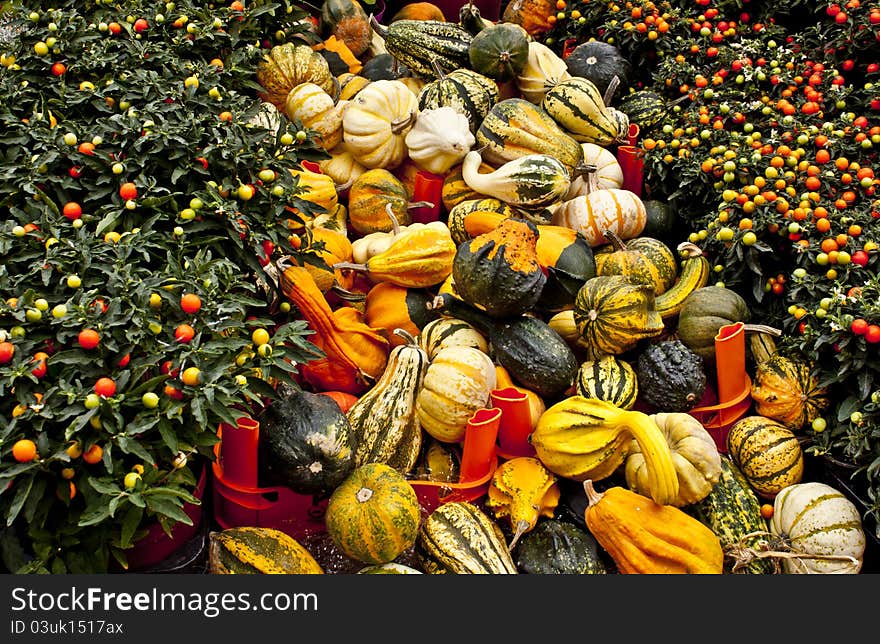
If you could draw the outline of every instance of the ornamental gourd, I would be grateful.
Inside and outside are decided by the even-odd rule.
[[[793,431],[797,432],[820,416],[831,404],[830,392],[828,386],[819,386],[820,376],[814,372],[814,366],[811,360],[794,360],[778,353],[757,365],[750,393],[757,413],[780,422]]]
[[[208,569],[211,574],[324,574],[323,569],[306,548],[291,536],[274,528],[242,526],[209,533],[208,552]]]
[[[346,197],[350,195],[351,184],[367,169],[358,162],[343,141],[329,151],[330,158],[319,161],[319,167],[322,173],[330,177],[337,186],[348,186],[345,190]],[[337,188],[337,192],[344,192],[341,188]]]
[[[744,299],[734,290],[718,286],[705,286],[691,292],[684,301],[679,314],[676,326],[677,337],[690,349],[699,355],[708,363],[715,360],[715,338],[719,333],[721,327],[739,322],[748,322],[751,316],[749,308]]]
[[[608,149],[592,143],[581,143],[584,153],[583,166],[577,166],[572,173],[571,185],[565,199],[568,200],[588,193],[594,189],[621,189],[624,181],[622,169],[615,155]],[[595,177],[595,186],[591,186],[589,178],[592,173]],[[595,170],[591,170],[591,166],[595,166]]]
[[[460,244],[456,251],[452,267],[452,275],[458,292],[464,300],[484,310],[493,317],[506,317],[520,314],[530,309],[538,300],[546,278],[537,260],[536,249],[538,234],[535,225],[525,221],[505,218],[494,231],[480,235],[470,241]]]
[[[582,43],[576,46],[565,59],[569,73],[575,77],[580,77],[590,80],[603,95],[603,99],[608,105],[614,95],[624,91],[628,88],[631,66],[629,62],[614,45],[597,40]],[[616,84],[614,89],[610,89],[612,83]],[[619,80],[614,81],[615,77]]]
[[[592,398],[608,402],[621,409],[628,410],[634,406],[638,395],[638,386],[636,373],[630,363],[615,356],[605,355],[596,359],[585,361],[580,365],[575,383],[576,393],[587,398]]]
[[[546,93],[558,83],[571,77],[564,60],[546,45],[536,40],[531,40],[529,44],[527,60],[522,70],[516,79],[517,88],[525,99],[537,105],[541,103]]]
[[[437,79],[425,84],[419,93],[418,98],[419,110],[426,110],[441,107],[452,107],[467,117],[470,131],[474,133],[491,108],[499,100],[499,90],[495,81],[470,69],[461,68],[448,73],[437,67],[436,71]]]
[[[462,440],[466,430],[468,419],[488,402],[490,393],[496,386],[496,375],[494,365],[489,356],[476,348],[464,346],[450,346],[438,351],[428,367],[422,387],[418,394],[416,412],[420,425],[426,432],[439,441],[450,443]]]
[[[432,297],[426,290],[402,287],[388,282],[381,282],[372,286],[366,295],[364,313],[366,322],[371,328],[379,330],[385,334],[393,347],[407,343],[405,336],[394,331],[397,327],[416,338],[424,327],[432,321],[439,319],[439,314],[427,307]]]
[[[623,275],[652,286],[657,297],[666,291],[674,284],[677,275],[677,261],[671,250],[661,241],[646,237],[640,237],[624,242],[613,231],[605,231],[603,236],[611,242],[609,252],[595,252],[595,257],[598,275]]]
[[[556,477],[537,459],[530,457],[516,457],[502,463],[495,471],[490,482],[486,507],[492,511],[496,519],[508,517],[513,535],[507,549],[513,551],[520,537],[533,529],[541,516],[552,518],[560,497],[560,491]]]
[[[395,222],[400,226],[407,226],[411,221],[411,217],[407,192],[402,182],[388,170],[383,168],[374,168],[365,171],[354,180],[349,190],[348,209],[349,226],[360,235],[367,235],[378,232],[386,233],[394,230]]]
[[[463,346],[475,348],[486,354],[489,352],[488,344],[484,335],[468,322],[457,318],[442,316],[426,324],[419,336],[419,345],[426,351],[429,360],[433,360],[438,353],[446,347]]]
[[[420,507],[417,496],[413,488],[400,472],[382,463],[370,463],[358,467],[333,491],[326,508],[325,521],[328,533],[336,546],[349,557],[368,564],[381,564],[390,562],[407,548],[413,545],[418,535],[420,520]]]
[[[671,412],[687,411],[695,407],[702,398],[707,386],[707,377],[705,372],[703,359],[689,349],[679,340],[673,339],[651,344],[639,353],[636,366],[637,377],[642,387],[641,397],[643,401],[660,411]]]
[[[409,333],[396,328],[395,332],[406,340],[405,344],[396,346],[391,350],[385,370],[372,388],[362,395],[346,414],[356,439],[354,453],[356,467],[369,463],[384,463],[404,474],[408,473],[416,463],[421,446],[422,433],[416,417],[416,400],[423,383],[428,364],[428,357]]]
[[[549,205],[557,202],[568,192],[570,181],[568,170],[559,160],[548,154],[529,154],[507,162],[488,174],[479,174],[479,168],[482,162],[481,152],[471,151],[465,155],[462,165],[462,175],[465,182],[476,192],[499,199],[511,205],[526,208],[535,208]]]
[[[290,120],[299,122],[304,129],[313,130],[317,132],[316,140],[320,146],[326,150],[332,149],[342,141],[342,116],[348,101],[336,102],[328,93],[315,83],[302,83],[291,90],[286,98],[284,113]]]
[[[541,107],[565,132],[578,141],[592,143],[602,146],[609,146],[624,140],[628,133],[619,131],[623,122],[605,105],[600,91],[593,82],[585,78],[574,76],[558,83],[546,93],[541,103]]]
[[[355,158],[365,167],[391,170],[399,166],[406,156],[405,136],[414,123],[418,112],[417,99],[405,84],[397,80],[379,80],[371,83],[359,92],[350,102],[343,115],[343,139]]]
[[[529,574],[607,574],[606,566],[600,554],[600,548],[594,537],[586,530],[567,521],[551,519],[539,522],[534,529],[522,537],[517,547],[515,559],[519,572]]]
[[[321,6],[321,22],[322,30],[325,35],[332,35],[344,42],[354,56],[358,57],[365,53],[370,45],[372,33],[368,17],[364,9],[358,0],[325,0]]]
[[[384,27],[372,15],[370,19],[373,30],[383,40],[386,51],[415,74],[430,79],[436,78],[436,67],[446,72],[469,67],[468,52],[472,38],[471,34],[454,23],[432,20],[398,20]]]
[[[542,416],[530,438],[539,460],[551,471],[560,476],[578,481],[603,479],[612,475],[624,462],[629,452],[630,440],[636,439],[646,459],[649,488],[653,499],[660,504],[667,504],[677,497],[679,492],[678,480],[669,446],[662,432],[649,416],[641,412],[622,410],[607,402],[576,395],[564,399],[548,408]]]
[[[677,474],[679,493],[668,504],[677,507],[682,507],[700,501],[708,495],[721,476],[721,457],[712,437],[699,421],[689,414],[675,412],[651,414],[650,418],[661,430],[671,451],[673,463]],[[646,462],[638,444],[635,440],[631,445],[629,454],[625,462],[625,476],[628,488],[640,494],[652,497],[648,475],[645,468]]]
[[[866,542],[866,538],[859,510],[842,492],[822,482],[808,482],[791,485],[782,490],[774,499],[774,512],[770,524],[771,532],[782,539],[787,550],[796,556],[782,559],[783,568],[787,574],[858,574],[862,568]]]
[[[469,199],[458,203],[450,210],[447,220],[454,241],[458,244],[468,241],[478,235],[494,230],[500,222],[509,217],[520,218],[517,210],[502,200],[491,197],[483,197],[476,199]]]
[[[451,168],[463,160],[475,142],[467,117],[449,106],[445,106],[421,111],[416,120],[415,124],[405,137],[405,142],[409,157],[422,169],[435,174],[444,174]]]
[[[763,498],[772,499],[784,488],[801,482],[804,471],[804,460],[802,447],[792,431],[777,421],[758,415],[751,415],[740,419],[730,428],[727,438],[727,451],[752,488]]]
[[[709,528],[674,506],[659,504],[644,496],[617,485],[599,493],[590,479],[583,483],[589,503],[583,515],[589,530],[613,560],[621,574],[723,574],[724,555],[719,539]]]
[[[635,283],[624,276],[598,276],[587,280],[578,292],[574,305],[573,318],[588,354],[593,358],[608,354],[617,355],[634,348],[641,340],[659,335],[664,329],[663,320],[655,309],[653,289],[649,285]]]
[[[511,23],[500,22],[483,29],[473,37],[469,47],[469,60],[471,69],[500,83],[512,80],[522,72],[528,59],[529,35],[521,26]]]
[[[336,90],[334,77],[325,58],[306,44],[297,44],[289,42],[274,46],[264,56],[257,69],[256,78],[262,89],[257,93],[262,100],[270,102],[283,112],[289,92],[299,84],[309,82],[316,84],[333,97]]]

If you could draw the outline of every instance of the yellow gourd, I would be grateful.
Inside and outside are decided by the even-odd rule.
[[[560,498],[560,491],[556,477],[538,460],[532,457],[516,457],[503,463],[496,470],[490,482],[486,506],[492,510],[496,518],[508,517],[514,534],[507,549],[512,550],[521,536],[533,529],[541,515],[552,519]]]

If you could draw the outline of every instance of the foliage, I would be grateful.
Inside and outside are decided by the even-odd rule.
[[[175,521],[190,523],[183,504],[192,503],[197,474],[211,456],[218,424],[252,413],[274,394],[274,382],[296,383],[297,365],[321,354],[307,339],[311,331],[277,297],[269,262],[278,255],[296,254],[287,230],[288,205],[308,214],[315,208],[301,199],[291,171],[303,160],[324,158],[325,153],[286,118],[278,132],[252,122],[259,108],[255,72],[266,46],[309,35],[308,14],[284,2],[253,0],[243,10],[188,2],[165,3],[165,16],[150,2],[86,3],[63,2],[15,11],[7,26],[17,33],[0,57],[0,205],[0,339],[15,347],[11,360],[0,365],[0,511],[8,528],[3,537],[20,536],[32,558],[25,571],[98,572],[109,569],[112,557],[125,567],[127,551],[157,519],[168,532]],[[10,449],[20,439],[33,440],[39,453],[35,461],[15,462]],[[99,346],[86,349],[78,337],[85,328],[98,332]],[[271,331],[270,343],[259,349],[250,336],[259,327]],[[182,294],[197,294],[201,308],[181,307]],[[104,451],[96,463],[83,457],[94,444]],[[115,392],[94,387],[104,376],[115,382]],[[124,477],[133,471],[142,473],[134,485],[125,486]],[[5,562],[13,571],[22,562]]]

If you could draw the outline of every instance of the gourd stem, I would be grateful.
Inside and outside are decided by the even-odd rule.
[[[352,262],[339,262],[332,265],[333,270],[346,270],[344,269],[359,271],[363,272],[368,270],[367,264],[360,264]]]
[[[603,102],[605,106],[608,106],[610,102],[613,95],[620,83],[620,79],[618,75],[614,75],[609,83],[603,96]]]
[[[604,230],[603,233],[604,238],[610,242],[615,251],[626,251],[627,247],[623,240],[615,233],[610,230]]]
[[[439,80],[444,80],[446,76],[445,72],[441,68],[436,58],[432,58],[430,62],[431,62],[432,67]]]
[[[789,544],[785,539],[767,531],[755,531],[742,536],[738,539],[737,543],[725,547],[725,553],[735,559],[733,567],[734,571],[746,566],[753,560],[768,558],[774,559],[774,566],[776,563],[775,559],[806,559],[836,561],[848,561],[857,567],[860,562],[855,557],[847,555],[833,555],[798,553],[787,550],[757,550],[746,545],[747,540],[759,537],[771,537],[773,541],[769,543],[765,542],[768,547],[783,548],[790,548]]]
[[[403,338],[407,343],[409,345],[413,346],[417,345],[416,340],[413,335],[404,329],[398,327],[393,330],[393,333],[398,336]]]
[[[571,174],[571,178],[573,179],[585,176],[589,176],[591,173],[595,173],[599,167],[594,164],[590,164],[583,162],[578,162],[573,169]]]
[[[764,325],[758,324],[745,324],[743,328],[744,332],[749,332],[764,333],[778,337],[782,335],[782,331],[776,328]]]
[[[373,14],[370,14],[369,19],[370,25],[374,32],[377,33],[383,40],[387,37],[388,28],[380,24]]]
[[[392,134],[399,135],[413,124],[416,118],[416,111],[411,111],[409,115],[403,119],[397,120],[391,122],[391,128]]]
[[[423,208],[421,207],[429,208],[433,208],[435,204],[429,201],[415,201],[417,202],[412,202],[407,205],[407,209]]]
[[[350,302],[360,302],[365,301],[366,297],[365,293],[358,293],[350,291],[335,283],[331,286],[331,290],[342,300]]]
[[[676,249],[680,255],[682,255],[685,259],[698,257],[703,254],[701,248],[690,242],[683,242],[678,245]]]
[[[525,534],[529,528],[529,523],[524,520],[519,520],[517,523],[515,532],[510,543],[508,544],[507,548],[509,552],[512,552],[517,543],[521,537],[521,536]]]
[[[336,188],[337,193],[342,192],[346,190],[352,186],[354,179],[350,177],[347,181],[341,184],[334,184],[335,190]]]
[[[598,503],[602,498],[605,495],[596,491],[593,485],[592,480],[586,479],[583,484],[586,495],[589,503],[588,507],[592,507]]]
[[[392,234],[396,237],[400,232],[400,227],[399,222],[394,213],[393,212],[392,205],[390,202],[386,204],[385,209],[388,216],[391,220],[392,224]]]
[[[355,496],[356,500],[361,503],[368,502],[373,495],[373,490],[366,487],[361,487],[358,491]]]

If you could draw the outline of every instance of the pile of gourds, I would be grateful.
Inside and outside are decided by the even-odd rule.
[[[781,356],[766,332],[752,335],[754,411],[731,426],[724,454],[701,422],[688,413],[704,398],[714,358],[713,339],[721,325],[748,320],[748,308],[733,291],[708,285],[710,264],[693,244],[668,245],[660,238],[674,233],[635,193],[622,189],[623,174],[611,148],[627,136],[629,116],[607,104],[616,84],[572,74],[568,65],[517,23],[484,21],[471,4],[451,23],[430,3],[409,4],[385,26],[368,16],[356,0],[325,0],[322,28],[348,48],[348,68],[334,76],[325,57],[306,45],[284,44],[270,50],[258,76],[267,104],[316,134],[330,158],[298,175],[303,195],[325,213],[310,218],[292,210],[289,224],[325,263],[325,268],[278,261],[280,290],[312,328],[325,357],[300,367],[303,389],[285,391],[261,416],[261,467],[269,478],[300,493],[329,495],[325,526],[337,547],[372,573],[421,572],[393,561],[413,547],[426,573],[585,573],[859,572],[866,541],[858,512],[842,493],[821,483],[803,482],[804,456],[796,433],[827,405],[826,392],[811,378],[810,367]],[[534,454],[501,461],[480,504],[460,501],[442,504],[425,517],[409,479],[456,482],[468,419],[489,405],[491,390],[513,385],[528,396]],[[310,554],[289,535],[250,526],[213,535],[212,560],[216,572],[322,572]],[[442,180],[441,220],[426,224],[413,221],[418,174]],[[581,523],[556,518],[563,482],[583,484]],[[762,519],[761,504],[773,502],[772,522]]]

